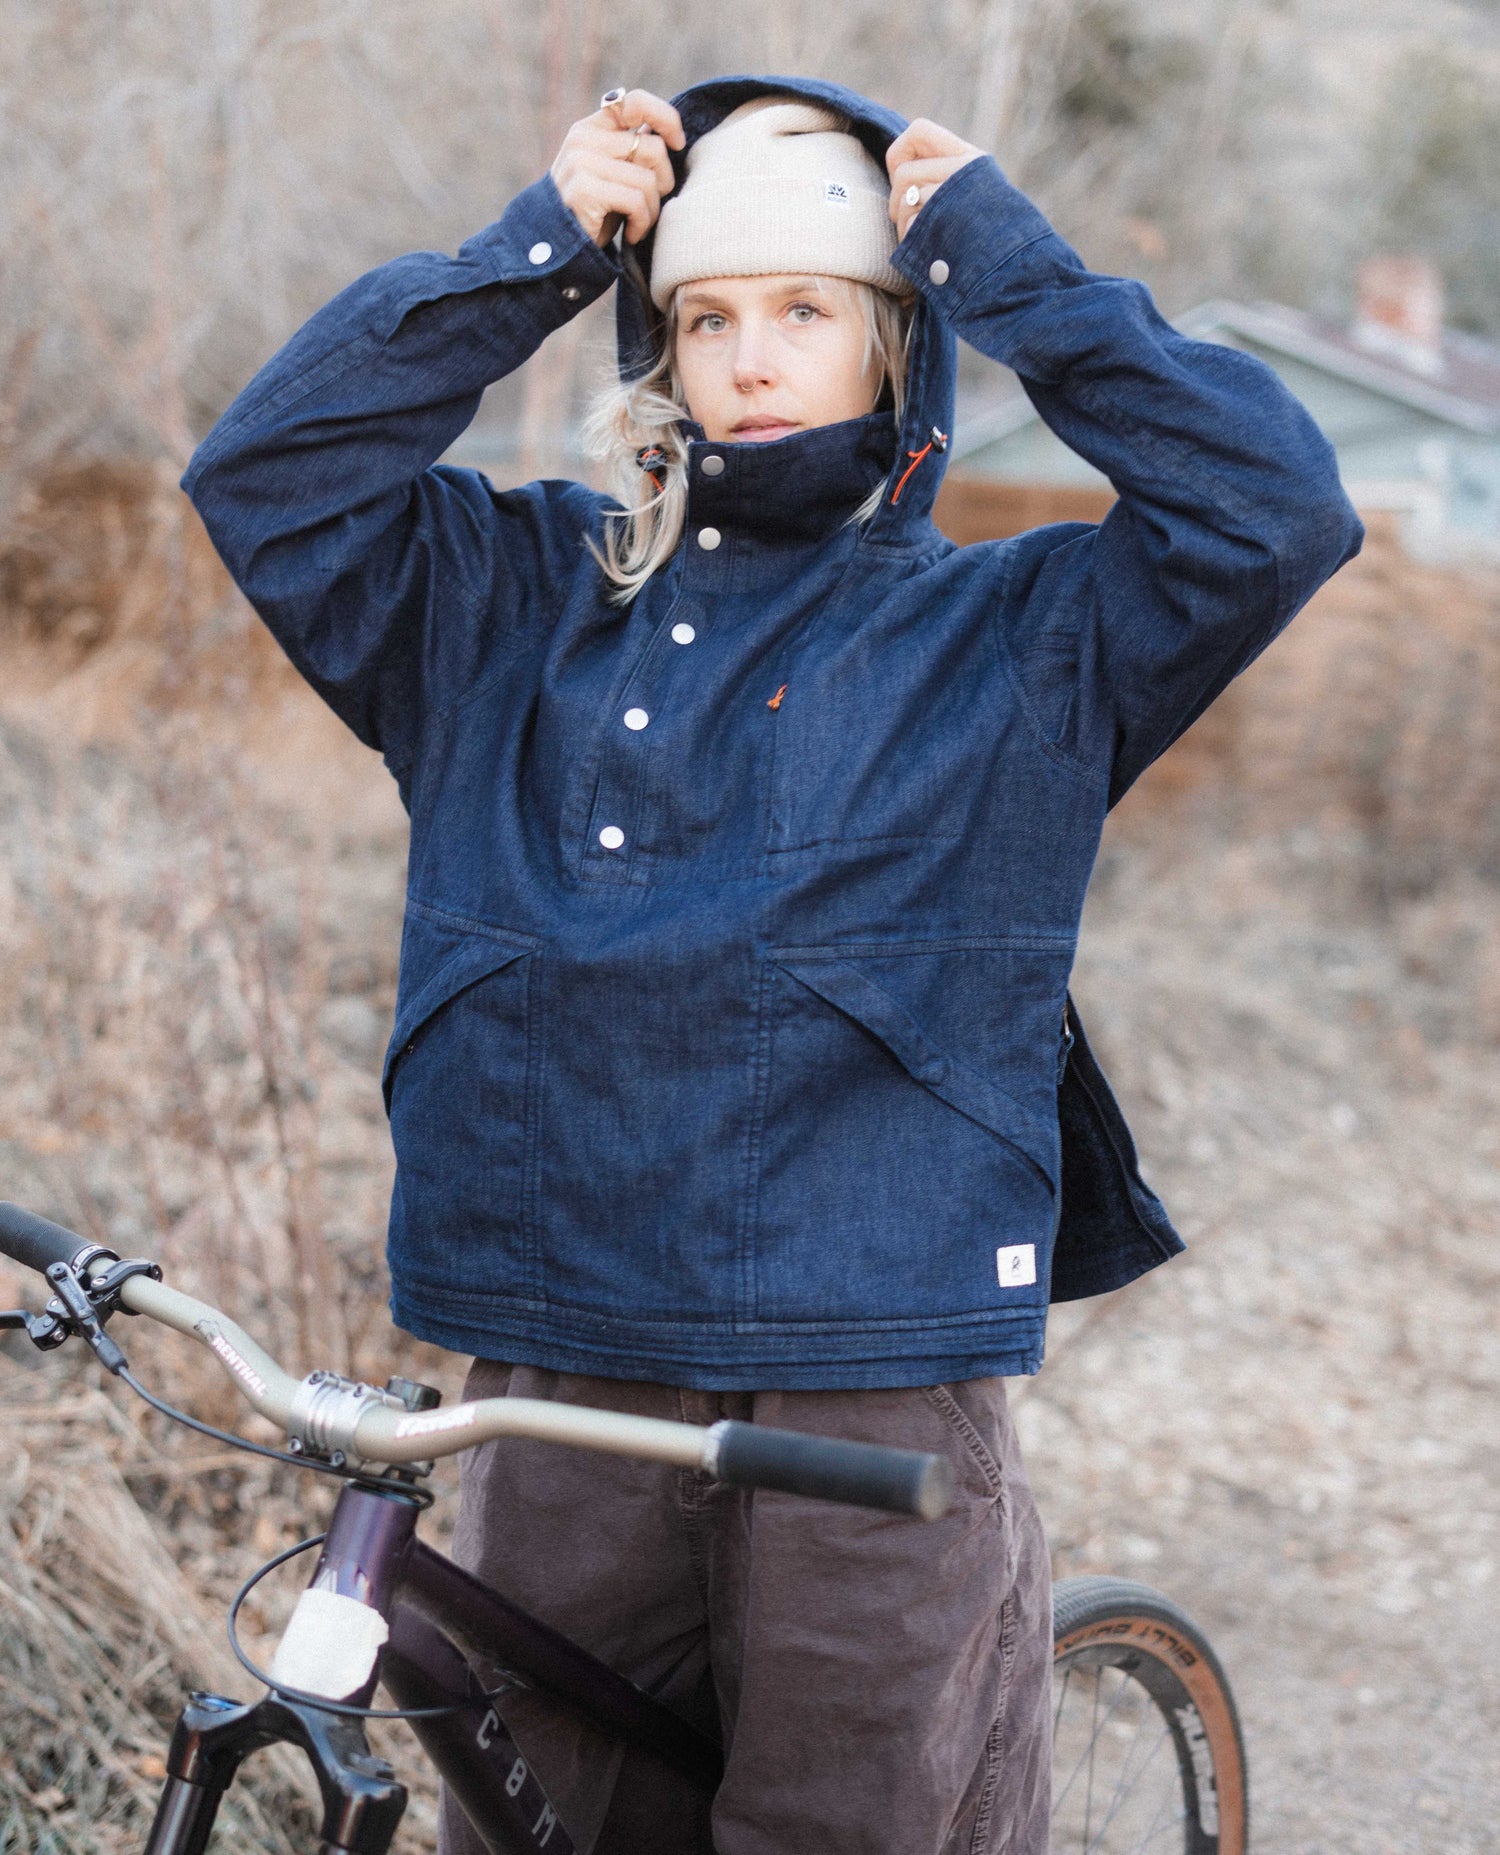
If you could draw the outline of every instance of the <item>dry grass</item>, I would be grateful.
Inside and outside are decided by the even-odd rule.
[[[399,834],[327,844],[301,820],[270,808],[229,755],[184,716],[157,712],[151,756],[50,744],[23,728],[0,726],[0,867],[7,890],[0,1012],[6,1025],[0,1134],[4,1192],[120,1249],[159,1257],[172,1281],[232,1311],[295,1371],[321,1364],[379,1379],[396,1370],[453,1383],[431,1352],[394,1337],[385,1317],[381,1241],[390,1169],[375,1073],[393,999],[401,849]],[[122,1849],[141,1836],[169,1720],[189,1682],[248,1696],[252,1685],[227,1656],[220,1619],[230,1593],[259,1560],[322,1524],[329,1494],[295,1472],[248,1461],[169,1425],[109,1388],[87,1358],[39,1357],[14,1338],[1,1365],[9,1528],[0,1528],[2,1744],[29,1749],[0,1764],[0,1807],[13,1813],[17,1848]],[[214,1362],[176,1337],[130,1322],[118,1335],[149,1382],[208,1421],[261,1433]],[[272,1819],[303,1823],[290,1762],[269,1766],[241,1809],[231,1846],[283,1848]],[[248,1639],[266,1651],[296,1587],[288,1576],[247,1611]],[[431,1839],[430,1797],[412,1815],[413,1847]],[[33,1286],[11,1271],[0,1297],[35,1301]],[[47,1719],[50,1735],[21,1732],[22,1716]]]
[[[6,1613],[0,1656],[0,1847],[70,1854],[135,1850],[142,1845],[164,1769],[162,1721],[173,1715],[188,1685],[243,1692],[244,1682],[189,1575],[178,1565],[142,1504],[150,1452],[138,1430],[96,1389],[79,1384],[76,1373],[34,1372],[10,1364],[0,1425],[6,1463],[0,1531],[0,1600]],[[312,1821],[285,1765],[260,1772],[256,1784],[237,1790],[222,1822],[231,1846],[289,1853]]]

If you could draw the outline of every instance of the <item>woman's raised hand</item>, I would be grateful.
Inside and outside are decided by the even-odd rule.
[[[550,172],[561,198],[599,246],[608,244],[621,220],[625,222],[627,243],[638,244],[654,225],[663,199],[676,183],[666,149],[685,147],[685,136],[678,112],[670,103],[643,89],[634,89],[570,126]]]
[[[886,164],[892,185],[888,211],[900,238],[904,237],[918,211],[932,196],[938,186],[960,168],[985,153],[929,119],[914,119],[887,149]]]

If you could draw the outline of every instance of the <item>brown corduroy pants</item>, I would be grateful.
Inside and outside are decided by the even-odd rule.
[[[956,1468],[957,1499],[947,1516],[930,1523],[800,1498],[730,1489],[700,1474],[515,1439],[487,1443],[465,1456],[455,1558],[686,1716],[724,1736],[727,1768],[711,1807],[693,1800],[655,1765],[556,1713],[536,1694],[512,1694],[499,1709],[583,1855],[1047,1855],[1050,1802],[1051,1587],[1046,1547],[1000,1378],[902,1390],[703,1392],[475,1360],[464,1395],[542,1397],[706,1424],[724,1417],[944,1454]],[[443,1798],[441,1855],[482,1855],[482,1845],[450,1797]]]

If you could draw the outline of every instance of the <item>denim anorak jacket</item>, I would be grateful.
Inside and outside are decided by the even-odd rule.
[[[924,205],[893,258],[917,293],[904,417],[884,411],[762,443],[690,442],[686,533],[670,561],[623,610],[585,545],[612,501],[578,482],[548,479],[498,493],[481,474],[435,462],[472,420],[482,392],[614,283],[622,371],[642,369],[653,312],[638,287],[651,252],[597,248],[544,176],[452,257],[420,252],[374,269],[317,313],[242,393],[199,448],[183,481],[229,569],[304,676],[391,769],[411,816],[408,898],[385,1090],[398,1165],[388,1243],[396,1322],[446,1347],[545,1366],[707,1387],[881,1387],[1037,1369],[1048,1301],[1114,1288],[1181,1248],[1064,1001],[1083,901],[1106,810],[1360,544],[1328,443],[1270,370],[1249,356],[1174,333],[1139,283],[1092,273],[988,156],[956,172]],[[957,548],[931,522],[952,418],[957,337],[1016,371],[1045,422],[1119,491],[1108,518]],[[834,84],[742,77],[705,83],[676,98],[690,143],[750,95],[776,88],[833,104],[881,162],[903,119]],[[878,484],[881,506],[864,526],[847,519]]]

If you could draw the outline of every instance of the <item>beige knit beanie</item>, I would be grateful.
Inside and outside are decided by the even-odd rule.
[[[686,177],[661,205],[651,258],[651,297],[663,311],[674,289],[682,283],[713,277],[802,273],[847,277],[905,295],[910,287],[888,261],[897,237],[888,213],[889,185],[884,171],[855,136],[838,128],[839,118],[825,106],[768,95],[740,105],[688,149]]]

